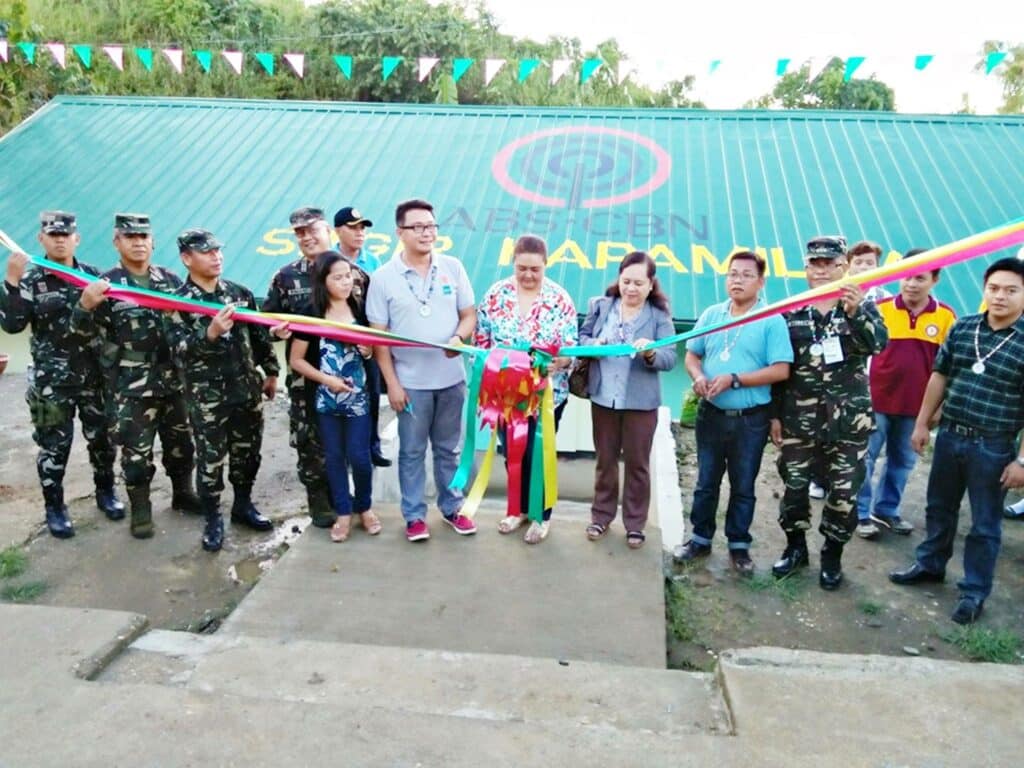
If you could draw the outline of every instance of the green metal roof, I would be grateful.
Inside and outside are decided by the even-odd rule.
[[[57,207],[78,212],[83,240],[80,256],[101,266],[112,264],[111,229],[114,211],[145,211],[154,217],[158,263],[180,268],[173,238],[185,226],[209,227],[228,244],[226,274],[262,295],[274,271],[297,254],[287,223],[290,210],[310,203],[332,211],[352,203],[376,224],[369,245],[387,259],[394,250],[394,203],[414,195],[433,201],[441,227],[441,247],[462,258],[478,292],[509,272],[510,244],[517,235],[530,231],[546,236],[552,255],[549,275],[567,288],[580,306],[614,279],[617,262],[631,248],[651,250],[678,320],[694,319],[705,306],[724,297],[720,270],[734,247],[763,248],[769,262],[768,299],[775,299],[806,287],[800,271],[803,242],[817,234],[843,233],[849,240],[872,238],[891,251],[942,244],[1006,222],[1024,213],[1024,118],[797,111],[586,110],[224,100],[59,97],[0,141],[0,226],[25,246],[34,245],[38,210]],[[980,264],[952,267],[936,293],[962,313],[975,310],[980,298]]]

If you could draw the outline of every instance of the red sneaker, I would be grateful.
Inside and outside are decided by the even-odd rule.
[[[408,541],[413,542],[429,539],[430,535],[428,526],[424,520],[420,519],[407,525],[406,537]]]
[[[476,533],[477,529],[475,523],[469,518],[459,512],[449,517],[444,515],[443,519],[458,535],[471,535]]]

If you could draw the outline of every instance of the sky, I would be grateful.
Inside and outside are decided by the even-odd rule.
[[[695,3],[682,0],[629,0],[623,3],[606,0],[484,0],[505,33],[543,40],[553,35],[579,38],[586,47],[614,37],[629,57],[636,80],[656,86],[691,73],[697,77],[695,95],[714,109],[733,109],[773,89],[777,59],[790,58],[795,64],[812,57],[824,64],[829,57],[865,56],[866,60],[857,71],[856,77],[875,75],[894,89],[899,112],[946,113],[960,110],[964,92],[978,114],[994,112],[1002,100],[998,78],[973,72],[983,41],[993,39],[1024,44],[1024,0],[977,0],[967,3],[944,0],[856,0],[850,3],[804,0],[715,0]],[[914,60],[919,53],[936,56],[924,71],[915,71]],[[711,60],[722,61],[714,73],[709,73]]]

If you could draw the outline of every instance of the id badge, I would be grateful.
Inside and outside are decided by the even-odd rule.
[[[828,336],[823,341],[823,350],[824,360],[827,365],[844,361],[844,357],[840,338],[836,336]]]

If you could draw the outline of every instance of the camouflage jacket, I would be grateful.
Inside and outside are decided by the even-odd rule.
[[[90,313],[77,304],[71,320],[73,330],[86,337],[98,337],[102,344],[101,362],[109,376],[113,390],[118,397],[160,397],[182,392],[183,385],[180,373],[174,364],[164,330],[164,312],[141,307],[132,302],[107,300]],[[152,264],[149,269],[149,289],[166,293],[174,293],[181,285],[181,280],[171,271]],[[122,265],[103,273],[102,277],[111,283],[141,287]]]
[[[888,331],[873,302],[862,302],[853,316],[847,316],[839,304],[824,316],[811,306],[784,314],[795,358],[788,379],[773,386],[772,416],[782,420],[784,435],[830,441],[866,437],[874,427],[867,373],[867,359],[883,350],[888,340]],[[829,336],[838,337],[842,351],[842,361],[827,363],[820,347]]]
[[[8,333],[19,333],[31,324],[30,348],[34,370],[34,385],[41,389],[48,387],[96,387],[102,383],[99,364],[99,348],[97,343],[83,339],[72,331],[71,322],[73,308],[78,302],[81,290],[54,274],[37,267],[31,267],[24,273],[18,288],[4,283],[0,292],[0,326]],[[73,267],[93,275],[98,275],[100,270],[76,260]]]
[[[261,368],[266,376],[278,376],[279,368],[267,327],[237,321],[229,332],[210,342],[206,334],[212,318],[201,314],[176,311],[165,314],[165,332],[175,360],[183,371],[190,404],[202,406],[223,403],[245,403],[260,397],[263,378],[256,366]],[[206,292],[189,278],[176,292],[179,296],[216,304],[230,304],[256,310],[256,303],[251,290],[232,282],[221,279],[213,292]]]

